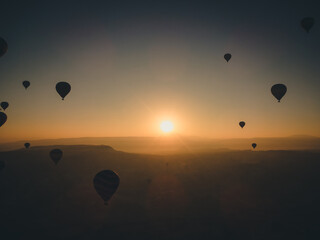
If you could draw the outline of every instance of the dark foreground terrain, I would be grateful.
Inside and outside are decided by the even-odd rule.
[[[320,239],[320,152],[312,151],[234,151],[203,154],[160,156],[132,154],[116,151],[106,146],[58,146],[65,153],[63,158],[56,167],[49,157],[49,151],[57,146],[50,146],[19,150],[8,152],[0,152],[0,158],[7,165],[0,173],[0,239],[159,239]],[[105,169],[111,169],[118,173],[120,178],[120,187],[107,207],[93,188],[93,178],[96,173]]]

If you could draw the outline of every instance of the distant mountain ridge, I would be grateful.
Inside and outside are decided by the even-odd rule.
[[[254,142],[257,143],[256,151],[263,150],[320,150],[320,138],[312,136],[298,135],[288,137],[270,138],[246,138],[224,139],[208,139],[196,137],[177,136],[163,137],[86,137],[78,138],[56,139],[52,139],[28,141],[20,141],[0,144],[0,151],[6,151],[24,148],[24,142],[30,142],[32,147],[37,146],[70,145],[103,145],[110,146],[116,150],[135,153],[163,154],[180,153],[194,153],[218,151],[222,149],[237,150],[252,150],[251,144]]]

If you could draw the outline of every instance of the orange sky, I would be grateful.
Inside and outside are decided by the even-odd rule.
[[[289,29],[288,38],[294,35],[297,41],[288,44],[278,39],[268,39],[238,28],[228,32],[219,32],[219,28],[202,29],[198,26],[185,24],[177,21],[172,28],[151,28],[146,24],[139,22],[134,27],[127,22],[118,32],[110,31],[101,24],[67,27],[55,35],[49,33],[38,38],[20,38],[16,40],[9,36],[9,52],[0,59],[1,80],[0,85],[0,101],[8,101],[10,105],[5,112],[8,116],[8,120],[0,129],[0,142],[18,140],[81,137],[124,136],[156,136],[161,134],[159,126],[162,120],[171,120],[175,126],[175,132],[184,135],[217,138],[277,137],[301,134],[320,136],[320,71],[309,58],[313,53],[313,49],[319,42],[319,34],[306,39],[299,28]],[[275,83],[287,84],[288,92],[279,104],[271,94],[270,88]],[[55,84],[60,81],[68,81],[72,87],[71,92],[63,102],[55,91]],[[227,52],[232,52],[232,59],[227,64],[222,56]],[[21,84],[23,80],[29,80],[32,84],[26,91]],[[248,124],[242,130],[237,123],[242,120]],[[34,41],[33,48],[27,48],[24,44],[29,44]]]

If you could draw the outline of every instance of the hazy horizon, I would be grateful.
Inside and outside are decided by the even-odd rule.
[[[232,137],[226,138],[220,137],[222,138],[211,137],[192,135],[184,135],[176,133],[174,134],[160,134],[156,136],[146,135],[148,136],[140,136],[136,135],[128,136],[101,136],[97,137],[93,136],[69,137],[59,138],[21,138],[13,139],[7,142],[4,138],[0,140],[0,144],[7,143],[17,142],[28,141],[35,141],[50,140],[54,140],[75,139],[80,139],[95,138],[99,139],[108,138],[161,138],[166,139],[166,138],[170,139],[176,137],[192,138],[196,139],[213,140],[223,140],[244,139],[261,139],[266,138],[264,139],[281,138],[320,138],[320,136],[313,135],[299,134],[281,136],[271,137]]]
[[[41,146],[65,146],[80,145],[84,146],[91,145],[106,145],[120,151],[135,153],[152,154],[186,154],[214,152],[224,150],[224,151],[243,150],[252,150],[252,142],[257,144],[255,151],[280,150],[320,150],[320,138],[311,136],[298,136],[271,138],[242,138],[220,139],[193,137],[173,135],[174,136],[144,137],[94,137],[72,138],[51,139],[29,140],[23,140],[10,142],[0,143],[0,151],[9,151],[24,148],[25,141],[31,144],[31,148]]]

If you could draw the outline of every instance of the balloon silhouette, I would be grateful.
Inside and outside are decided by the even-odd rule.
[[[229,53],[228,53],[224,55],[224,58],[228,63],[231,58],[233,56]]]
[[[56,165],[58,164],[58,163],[61,159],[63,155],[63,152],[59,149],[54,149],[50,152],[50,156],[52,160],[53,160]]]
[[[242,129],[245,125],[245,122],[244,121],[240,121],[239,124]]]
[[[0,106],[1,106],[3,110],[6,110],[8,108],[9,104],[8,102],[1,102]]]
[[[71,87],[69,83],[65,82],[60,82],[56,84],[56,90],[58,93],[62,98],[63,101],[64,99],[69,92],[71,91]]]
[[[0,57],[1,57],[6,53],[8,49],[8,45],[6,41],[2,38],[0,36]]]
[[[30,146],[30,143],[25,143],[24,145],[27,150]]]
[[[98,173],[97,173],[93,180],[94,187],[96,191],[104,201],[106,206],[107,205],[112,196],[116,191],[119,185],[120,181],[120,179],[118,175],[114,172],[110,170],[104,170]]]
[[[4,169],[5,167],[5,163],[2,161],[0,161],[0,171]]]
[[[7,120],[7,115],[5,113],[1,112],[0,113],[0,128]]]
[[[272,95],[278,100],[278,103],[286,93],[287,91],[287,87],[283,84],[276,84],[272,86],[271,91]]]
[[[301,20],[301,25],[303,29],[306,29],[304,30],[308,33],[313,26],[314,24],[314,19],[311,17],[306,17]]]
[[[254,149],[258,146],[257,145],[256,143],[252,143],[253,150]]]
[[[28,81],[23,81],[23,83],[22,83],[26,90],[30,85],[30,82]]]

